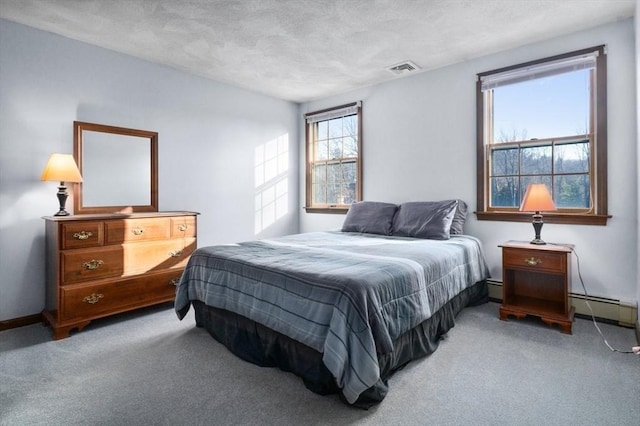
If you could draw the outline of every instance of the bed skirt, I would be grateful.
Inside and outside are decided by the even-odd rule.
[[[240,315],[221,309],[212,308],[199,301],[192,301],[195,312],[196,326],[203,327],[219,342],[240,358],[257,365],[267,367],[276,367],[300,376],[308,389],[322,395],[338,393],[343,401],[347,403],[331,374],[322,362],[322,353],[288,337]],[[380,378],[376,384],[362,393],[356,402],[350,405],[366,409],[381,402],[387,394],[388,389],[387,380],[395,372],[413,360],[431,354],[438,348],[439,339],[455,325],[455,317],[463,308],[488,302],[488,291],[486,281],[481,281],[463,291],[451,300],[429,318],[394,341],[394,352],[378,355]]]

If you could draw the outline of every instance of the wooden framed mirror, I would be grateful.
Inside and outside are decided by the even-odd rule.
[[[74,156],[84,181],[74,186],[74,214],[111,213],[158,212],[158,133],[149,131],[117,127],[99,124],[74,121]]]

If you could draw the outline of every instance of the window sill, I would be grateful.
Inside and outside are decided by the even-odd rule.
[[[606,226],[608,219],[612,217],[611,215],[574,214],[566,213],[543,213],[543,220],[545,223],[566,224],[593,225],[602,226]],[[530,213],[514,212],[505,212],[484,211],[480,212],[474,212],[478,220],[499,221],[522,222],[532,222],[532,216]]]
[[[319,213],[342,214],[346,214],[349,209],[349,207],[348,206],[344,207],[340,206],[341,207],[335,206],[337,207],[304,207],[305,211],[308,213]]]

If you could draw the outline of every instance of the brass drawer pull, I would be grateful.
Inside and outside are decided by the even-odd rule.
[[[135,227],[137,228],[133,228],[131,231],[133,234],[138,236],[143,234],[144,233],[144,229],[139,227]]]
[[[179,231],[185,232],[188,228],[188,225],[186,224],[182,224],[178,227]]]
[[[169,254],[172,257],[180,257],[182,255],[183,251],[184,250],[176,250],[169,252]]]
[[[72,236],[76,239],[81,240],[86,240],[93,236],[92,232],[85,231],[81,231],[76,233]]]
[[[89,296],[87,296],[82,299],[83,302],[90,304],[94,304],[104,297],[104,295],[99,293],[98,294],[94,293],[93,293]]]
[[[178,278],[173,278],[175,279],[170,280],[169,285],[171,285],[177,287],[179,285],[180,279]]]
[[[95,260],[96,259],[83,263],[82,267],[88,270],[95,270],[99,268],[104,262],[101,260]]]
[[[524,261],[527,265],[534,266],[535,266],[542,263],[542,261],[538,258],[531,257],[529,258],[525,258]]]

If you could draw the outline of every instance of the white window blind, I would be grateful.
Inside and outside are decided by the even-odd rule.
[[[308,124],[310,124],[328,120],[347,116],[351,115],[356,114],[361,106],[361,102],[356,102],[356,103],[348,105],[342,108],[337,109],[333,109],[329,111],[320,112],[307,114],[305,117]]]
[[[524,81],[546,77],[579,70],[590,69],[595,69],[598,52],[595,51],[590,53],[584,54],[578,56],[565,58],[554,61],[541,63],[500,72],[494,74],[486,75],[480,77],[481,85],[481,90],[484,91],[511,84],[519,83]]]

